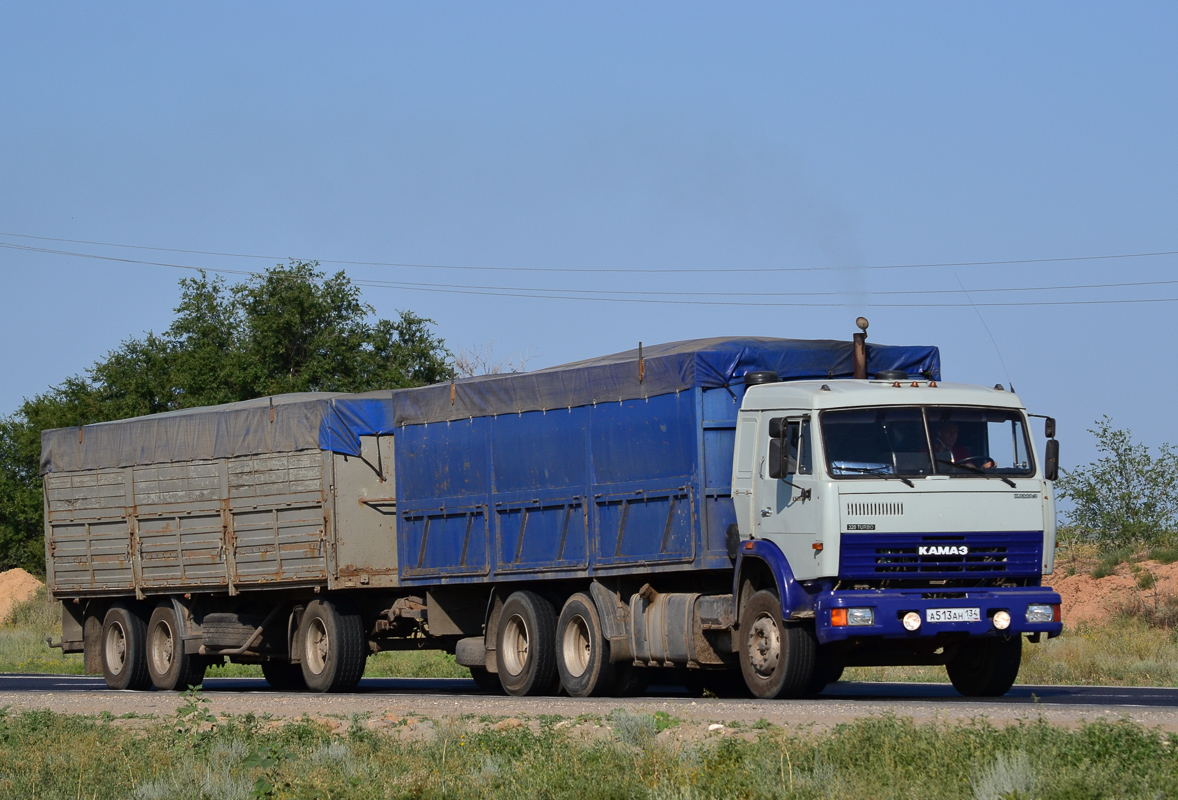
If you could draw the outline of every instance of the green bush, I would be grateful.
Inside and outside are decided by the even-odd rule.
[[[1097,449],[1103,455],[1095,462],[1062,472],[1056,486],[1058,499],[1071,501],[1072,507],[1063,512],[1066,527],[1076,536],[1089,539],[1104,547],[1119,547],[1149,545],[1170,539],[1178,525],[1178,450],[1164,442],[1154,455],[1148,446],[1134,441],[1130,431],[1113,428],[1112,419],[1104,416],[1090,432],[1097,437]]]

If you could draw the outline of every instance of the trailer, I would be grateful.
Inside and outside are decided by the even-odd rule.
[[[522,374],[485,376],[415,389],[367,393],[290,395],[46,432],[42,439],[48,584],[63,606],[62,650],[85,653],[86,672],[102,672],[111,688],[178,689],[197,684],[212,662],[258,663],[274,688],[343,691],[356,687],[371,652],[430,647],[453,653],[482,687],[522,695],[632,692],[653,672],[671,670],[688,686],[774,697],[816,693],[850,664],[941,662],[964,694],[1004,694],[1017,673],[1022,637],[1059,634],[1059,596],[1041,585],[1054,551],[1053,467],[1035,460],[1024,408],[1010,391],[942,384],[937,348],[869,345],[860,333],[853,342],[732,337],[672,343]],[[962,453],[942,449],[954,427]]]

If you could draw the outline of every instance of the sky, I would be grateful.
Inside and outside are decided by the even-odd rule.
[[[1174,313],[1178,308],[1178,4],[992,3],[693,4],[689,3],[5,4],[0,14],[0,413],[89,366],[126,339],[168,327],[188,267],[248,273],[289,258],[319,260],[325,272],[346,271],[381,318],[406,309],[429,318],[451,349],[493,349],[492,357],[532,369],[659,342],[724,335],[849,339],[859,314],[869,317],[872,343],[939,345],[946,381],[1013,384],[1031,412],[1057,416],[1065,467],[1097,456],[1089,428],[1104,413],[1146,443],[1176,442]]]

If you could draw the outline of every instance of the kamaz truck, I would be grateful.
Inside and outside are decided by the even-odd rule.
[[[944,665],[954,686],[966,696],[1001,696],[1017,677],[1023,644],[1061,633],[1060,596],[1042,583],[1054,564],[1057,445],[1049,418],[1044,453],[1037,453],[1024,406],[1011,390],[941,382],[938,349],[868,344],[863,319],[852,342],[732,337],[659,345],[528,373],[484,376],[408,390],[279,396],[43,433],[47,582],[63,608],[62,650],[83,653],[87,673],[103,673],[110,688],[175,690],[198,684],[211,663],[255,663],[276,690],[348,691],[358,684],[369,655],[387,649],[435,649],[453,653],[482,688],[517,695],[633,693],[651,676],[671,677],[690,688],[774,698],[814,695],[851,665]]]

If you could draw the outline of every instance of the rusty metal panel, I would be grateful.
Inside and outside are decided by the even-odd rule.
[[[220,586],[228,583],[228,575],[222,543],[222,519],[219,512],[207,514],[188,514],[173,516],[141,517],[138,521],[138,536],[141,566],[141,580],[146,587],[169,585],[200,586]]]
[[[273,498],[287,495],[316,493],[322,496],[323,486],[323,461],[320,451],[304,453],[259,455],[230,459],[228,463],[230,499],[234,500],[250,498]]]
[[[393,436],[361,436],[361,456],[333,455],[334,482],[335,486],[334,518],[337,585],[344,588],[359,586],[395,586],[399,583],[397,574],[396,507]]]
[[[326,580],[327,574],[323,511],[321,504],[296,506],[285,506],[244,511],[232,510],[235,545],[236,583],[242,585],[260,582]]]
[[[130,527],[125,519],[101,521],[49,522],[49,552],[53,563],[54,591],[108,590],[133,589]]]
[[[53,474],[45,476],[45,489],[49,512],[54,516],[97,517],[122,516],[125,512],[125,479],[123,469],[109,469],[79,473]]]

